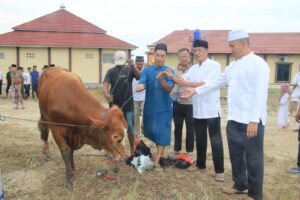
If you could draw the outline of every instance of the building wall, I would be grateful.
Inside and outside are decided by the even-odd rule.
[[[31,67],[34,65],[36,65],[38,69],[39,72],[43,66],[48,64],[48,49],[46,48],[34,48],[20,47],[19,51],[20,59],[20,66],[27,68],[27,67]],[[29,57],[31,56],[27,54],[32,54],[35,56],[33,57]]]
[[[268,55],[267,58],[267,62],[270,68],[270,83],[275,84],[280,84],[275,82],[277,81],[275,80],[276,76],[276,63],[280,62],[279,61],[279,55]],[[288,55],[288,58],[287,63],[290,63],[291,65],[291,76],[290,80],[291,84],[293,82],[293,78],[298,71],[299,70],[300,60],[300,56],[298,55]]]
[[[64,68],[69,69],[69,49],[67,48],[51,48],[51,64],[55,64],[55,66],[58,66]]]
[[[80,77],[84,83],[98,83],[99,81],[99,50],[97,49],[92,49],[76,48],[72,48],[72,72],[73,72],[80,76]],[[92,57],[88,58],[86,54],[92,55]]]
[[[216,61],[220,63],[221,67],[221,71],[222,73],[227,65],[227,58],[226,54],[212,54],[209,56],[213,56],[211,58]]]
[[[0,69],[2,72],[3,79],[3,83],[6,83],[6,74],[8,71],[8,67],[12,65],[10,64],[16,64],[16,48],[14,47],[0,47],[0,53],[4,53],[4,59],[0,59]]]

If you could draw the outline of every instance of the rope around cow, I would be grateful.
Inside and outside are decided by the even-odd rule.
[[[85,143],[91,134],[93,129],[100,129],[102,130],[101,132],[102,134],[100,135],[104,135],[105,139],[108,140],[107,136],[106,136],[105,132],[100,128],[84,125],[72,124],[62,123],[54,122],[50,122],[38,120],[27,119],[14,117],[6,116],[0,114],[0,121],[5,121],[6,119],[10,119],[22,121],[26,121],[30,122],[41,123],[53,125],[62,126],[74,127],[83,128],[88,128],[90,129],[88,135],[86,135],[85,139]],[[117,173],[119,170],[119,166],[121,162],[112,158],[113,164],[114,164],[113,171],[113,172]],[[122,156],[117,150],[113,144],[112,146],[116,151],[117,152]],[[105,177],[104,175],[103,177]]]

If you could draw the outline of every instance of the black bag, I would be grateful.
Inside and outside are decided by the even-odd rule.
[[[147,156],[151,157],[152,156],[150,148],[141,140],[136,140],[136,144],[134,153],[134,157],[137,157],[141,155]]]

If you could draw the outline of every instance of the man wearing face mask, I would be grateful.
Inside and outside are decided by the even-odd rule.
[[[109,106],[115,105],[119,106],[122,110],[128,126],[127,130],[129,143],[131,148],[131,155],[134,151],[134,143],[135,139],[134,130],[134,109],[132,97],[132,82],[134,78],[139,79],[140,77],[140,71],[133,65],[132,61],[127,59],[127,54],[123,51],[117,51],[114,55],[114,60],[115,66],[108,70],[105,76],[103,86],[103,92],[105,97],[109,103]]]

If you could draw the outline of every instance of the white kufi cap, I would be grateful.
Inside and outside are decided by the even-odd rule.
[[[247,38],[249,38],[249,36],[247,32],[243,30],[233,30],[229,32],[228,37],[228,42],[229,42],[242,39]]]

